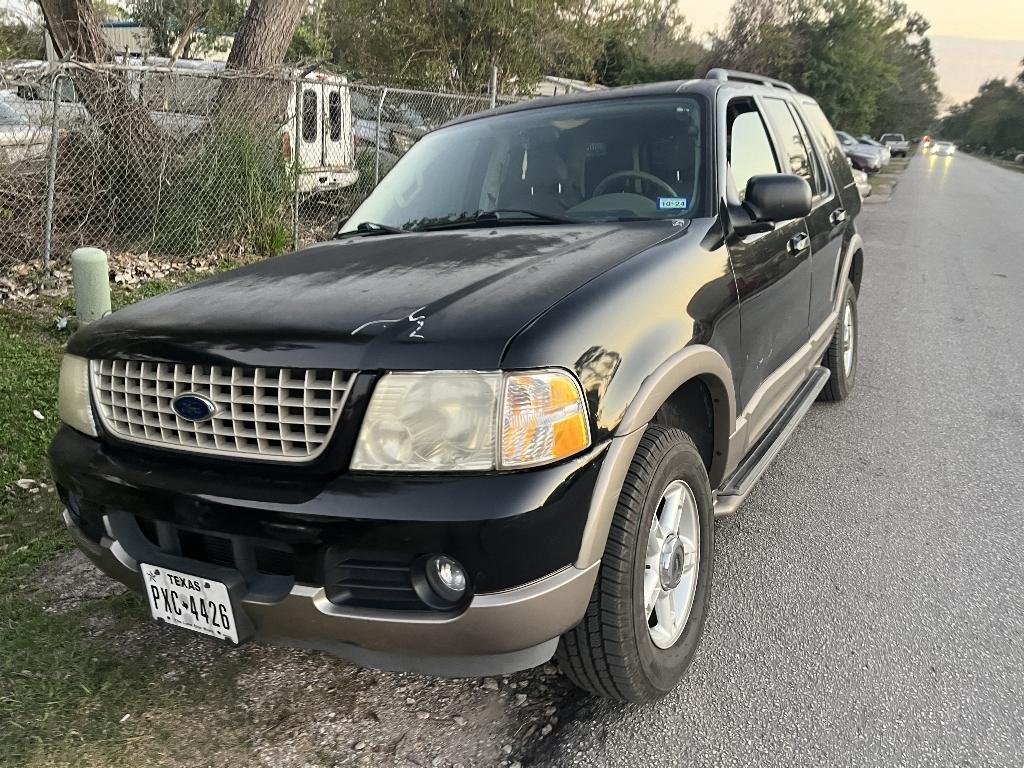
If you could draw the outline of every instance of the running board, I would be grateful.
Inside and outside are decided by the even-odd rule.
[[[714,501],[714,514],[716,518],[734,514],[759,479],[796,430],[798,425],[829,379],[830,372],[822,366],[816,366],[810,373],[802,385],[786,405],[771,426],[754,447],[743,459],[732,475],[723,484]]]

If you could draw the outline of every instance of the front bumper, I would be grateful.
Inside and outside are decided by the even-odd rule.
[[[141,593],[140,561],[220,580],[228,585],[243,637],[280,644],[322,649],[366,666],[457,676],[505,673],[541,664],[553,655],[559,636],[582,618],[597,576],[598,562],[581,569],[575,566],[593,490],[607,445],[553,467],[512,474],[434,478],[339,477],[314,482],[293,476],[278,478],[223,472],[224,464],[180,462],[176,457],[150,455],[90,438],[64,427],[49,450],[55,478],[66,504],[65,522],[79,547],[105,572]],[[327,587],[324,562],[341,546],[376,552],[413,554],[444,553],[462,561],[470,576],[472,598],[455,610],[407,610],[338,604]],[[291,575],[193,559],[144,531],[149,526],[158,531],[170,528],[223,535],[235,545],[276,537],[296,544],[296,572]]]

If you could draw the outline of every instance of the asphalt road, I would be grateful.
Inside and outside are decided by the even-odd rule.
[[[867,247],[860,303],[860,366],[854,395],[841,405],[817,404],[735,518],[718,522],[712,608],[704,642],[687,679],[661,703],[640,707],[562,701],[559,729],[526,762],[538,765],[632,766],[747,765],[1023,766],[1024,762],[1024,270],[1024,175],[966,157],[915,157],[888,204],[867,205],[860,221]]]

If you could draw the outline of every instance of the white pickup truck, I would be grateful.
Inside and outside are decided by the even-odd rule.
[[[906,157],[909,152],[910,144],[903,134],[895,133],[885,133],[879,138],[879,142],[889,148],[892,156]]]

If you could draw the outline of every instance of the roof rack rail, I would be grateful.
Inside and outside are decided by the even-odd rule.
[[[721,68],[713,68],[707,72],[704,79],[741,82],[762,85],[784,89],[793,92],[797,91],[791,84],[774,78],[741,71]]]

